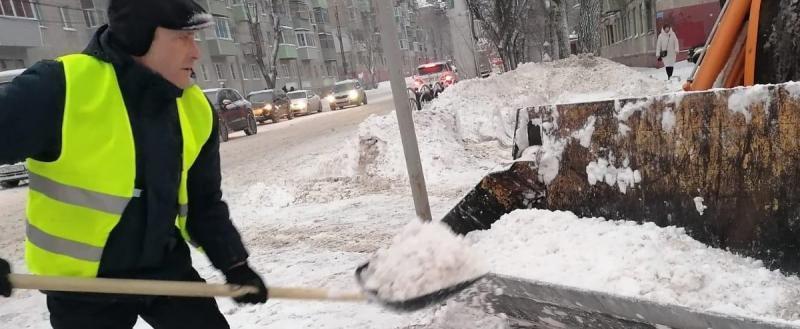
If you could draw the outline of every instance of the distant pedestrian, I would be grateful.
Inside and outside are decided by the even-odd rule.
[[[289,91],[285,85],[282,87],[282,90],[285,92],[283,93],[288,93]]]
[[[293,85],[290,89],[291,93],[292,92],[296,91],[296,89]]]
[[[668,79],[671,79],[679,50],[679,41],[677,36],[669,23],[665,23],[657,40],[656,55],[659,61],[662,61],[665,67]]]

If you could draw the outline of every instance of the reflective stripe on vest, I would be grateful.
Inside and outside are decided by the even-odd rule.
[[[66,85],[61,152],[59,158],[52,162],[42,162],[31,159],[27,161],[30,178],[25,245],[27,266],[33,274],[93,277],[97,274],[108,235],[118,223],[131,198],[140,196],[142,192],[134,188],[135,174],[135,146],[129,119],[113,66],[87,55],[69,55],[59,58],[64,66]],[[202,92],[196,85],[186,89],[181,97],[176,100],[183,140],[183,159],[181,177],[176,205],[179,215],[175,220],[185,238],[189,238],[186,229],[188,206],[186,183],[187,173],[212,131],[212,110]]]

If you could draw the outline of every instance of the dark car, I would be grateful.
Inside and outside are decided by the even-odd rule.
[[[331,94],[327,97],[331,110],[335,110],[350,106],[359,106],[368,104],[367,96],[359,80],[345,80],[335,83]]]
[[[4,188],[10,188],[18,186],[22,181],[28,179],[28,173],[24,162],[13,164],[0,164],[0,185]],[[23,73],[25,69],[19,69],[17,70],[4,71],[0,72],[0,91],[7,84],[11,82],[15,77]]]
[[[293,115],[290,109],[290,101],[286,94],[282,91],[269,89],[269,90],[258,91],[252,92],[247,95],[247,100],[252,104],[254,116],[260,124],[261,123],[267,120],[272,120],[273,123],[277,123],[280,119],[285,117],[289,120],[293,119]]]
[[[216,89],[209,89],[203,91],[213,105],[214,109],[218,114],[220,120],[219,125],[219,137],[222,142],[228,141],[229,133],[243,130],[247,136],[257,134],[257,123],[252,110],[252,104],[241,96],[239,92],[234,89],[228,88],[220,88]]]

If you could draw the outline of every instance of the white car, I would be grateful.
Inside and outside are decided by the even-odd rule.
[[[293,114],[302,114],[304,115],[312,113],[317,113],[322,111],[321,98],[312,91],[306,90],[298,90],[287,93],[287,95],[290,101],[290,109]]]

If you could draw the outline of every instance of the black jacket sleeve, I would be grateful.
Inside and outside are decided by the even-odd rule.
[[[0,86],[0,164],[9,164],[18,162],[30,157],[42,161],[53,161],[57,159],[60,153],[61,143],[61,129],[64,111],[65,83],[63,64],[55,61],[42,61],[35,64],[13,80],[10,84]]]
[[[222,200],[220,158],[219,151],[218,126],[219,121],[215,112],[213,119],[213,126],[211,135],[188,173],[187,185],[189,202],[187,226],[187,230],[194,241],[201,246],[214,266],[220,270],[225,271],[247,259],[248,255],[240,236],[229,217],[228,205]]]

